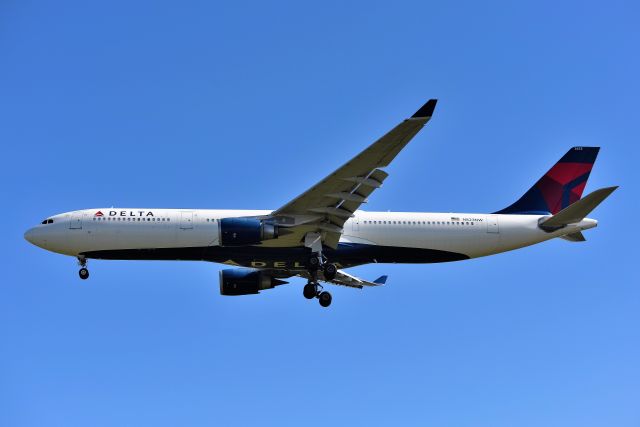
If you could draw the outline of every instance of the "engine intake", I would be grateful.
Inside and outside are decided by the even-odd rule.
[[[273,277],[267,273],[259,270],[239,269],[228,269],[220,271],[220,291],[221,295],[239,295],[258,294],[261,290],[274,288],[276,286],[287,283],[287,282]]]
[[[224,218],[219,221],[220,227],[220,246],[237,246],[255,244],[259,243],[265,240],[276,239],[279,234],[278,226],[253,218]]]

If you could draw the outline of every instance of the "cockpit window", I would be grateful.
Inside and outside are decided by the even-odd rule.
[[[54,220],[52,219],[46,219],[44,220],[43,220],[41,224],[50,224],[54,222]]]

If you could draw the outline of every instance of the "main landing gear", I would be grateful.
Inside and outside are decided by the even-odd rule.
[[[82,257],[78,257],[78,262],[81,267],[78,273],[80,279],[85,280],[89,278],[89,270],[85,267],[87,266],[87,262],[86,258]]]
[[[303,290],[303,294],[305,298],[309,299],[318,298],[319,304],[323,307],[329,307],[332,301],[332,297],[330,293],[326,291],[322,291],[322,286],[316,283],[309,282],[304,286]]]
[[[330,293],[324,290],[318,282],[317,276],[320,269],[322,269],[323,275],[325,280],[330,281],[334,279],[337,273],[337,269],[336,265],[332,263],[324,262],[322,256],[317,253],[313,253],[306,264],[311,277],[309,281],[305,286],[303,290],[303,296],[308,299],[318,298],[319,304],[323,307],[329,307],[332,301],[332,297]]]

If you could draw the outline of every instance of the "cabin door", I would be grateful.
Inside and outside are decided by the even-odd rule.
[[[486,219],[487,223],[487,233],[499,233],[499,228],[498,215],[487,215]]]
[[[182,211],[181,214],[180,228],[183,229],[192,229],[193,227],[193,212],[191,211]]]
[[[81,212],[76,212],[71,214],[71,216],[69,224],[69,228],[72,229],[82,229],[82,223],[83,213]]]

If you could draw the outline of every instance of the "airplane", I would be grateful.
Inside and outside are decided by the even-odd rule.
[[[50,216],[24,234],[26,240],[43,249],[78,258],[80,279],[88,279],[87,260],[92,259],[133,260],[182,260],[215,262],[237,267],[219,271],[219,283],[221,295],[241,295],[256,294],[286,283],[285,279],[300,277],[307,280],[302,293],[307,300],[317,298],[321,307],[328,307],[333,299],[320,283],[346,286],[359,289],[384,285],[388,276],[369,281],[350,274],[343,269],[370,263],[433,263],[459,261],[496,254],[559,238],[572,242],[586,241],[582,232],[597,226],[598,221],[585,217],[615,190],[617,186],[601,188],[581,198],[600,147],[573,147],[519,199],[504,209],[491,213],[368,212],[360,209],[374,191],[381,187],[388,174],[384,170],[432,117],[437,101],[432,98],[416,112],[346,163],[299,196],[275,210],[226,210],[130,208],[101,208],[78,210]]]

